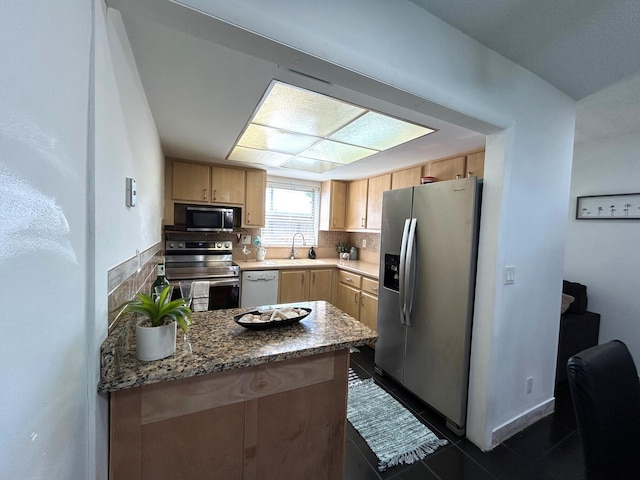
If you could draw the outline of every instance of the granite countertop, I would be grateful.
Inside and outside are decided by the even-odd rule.
[[[379,269],[378,264],[359,260],[344,260],[336,258],[327,258],[309,259],[301,258],[292,260],[288,259],[268,259],[264,261],[248,260],[249,261],[233,260],[239,266],[241,271],[254,270],[277,270],[290,269],[313,268],[322,268],[333,267],[378,279]]]
[[[110,392],[150,384],[295,358],[374,343],[378,339],[375,332],[331,304],[323,301],[311,302],[297,302],[289,305],[310,308],[312,312],[297,324],[265,330],[248,330],[234,322],[233,316],[251,309],[244,308],[208,311],[193,314],[193,324],[188,333],[189,342],[185,341],[179,328],[176,352],[165,359],[149,362],[138,361],[135,354],[134,317],[125,322],[126,316],[104,342],[101,348],[101,378],[97,389],[101,392]]]

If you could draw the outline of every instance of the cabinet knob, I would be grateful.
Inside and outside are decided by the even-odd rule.
[[[473,176],[473,172],[472,171],[468,171],[467,177],[469,177]]]
[[[213,191],[213,200],[217,200],[217,193],[216,195],[217,190],[215,188]]]
[[[354,293],[354,301],[357,305],[358,303],[358,297],[357,293]]]
[[[247,223],[250,223],[251,221],[250,216],[250,212],[247,212]]]
[[[203,190],[203,199],[205,199],[206,201],[207,197],[207,190],[205,187]]]
[[[456,174],[456,179],[458,179],[462,178],[462,175],[460,174]]]

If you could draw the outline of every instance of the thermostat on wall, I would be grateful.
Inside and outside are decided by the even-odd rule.
[[[126,205],[129,207],[136,207],[136,181],[131,178],[126,178]]]

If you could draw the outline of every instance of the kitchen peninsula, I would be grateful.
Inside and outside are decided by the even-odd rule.
[[[349,348],[375,342],[377,337],[373,331],[327,302],[299,302],[294,305],[311,309],[309,316],[291,326],[262,330],[248,330],[235,323],[232,317],[247,309],[218,310],[196,313],[187,341],[180,338],[175,355],[162,360],[145,363],[135,359],[135,345],[127,340],[128,326],[124,323],[117,327],[103,344],[101,380],[97,389],[111,395],[110,432],[110,479],[163,479],[186,478],[257,479],[342,478]]]

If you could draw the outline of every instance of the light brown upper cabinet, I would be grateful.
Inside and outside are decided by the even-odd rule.
[[[247,170],[246,175],[245,204],[243,216],[243,226],[252,228],[257,227],[263,227],[265,223],[265,204],[266,182],[266,172],[262,170]]]
[[[391,184],[392,174],[387,174],[379,176],[370,178],[368,184],[368,194],[366,219],[367,221],[366,225],[367,229],[381,230],[383,192],[391,189]]]
[[[483,151],[472,153],[473,154],[468,154],[466,158],[466,177],[475,176],[479,178],[483,178],[484,172],[484,166],[485,152]]]
[[[345,230],[345,212],[346,203],[347,183],[343,181],[330,180],[321,183],[320,227],[320,230]]]
[[[453,180],[453,179],[466,177],[466,156],[460,156],[458,157],[448,158],[429,162],[425,166],[425,175],[435,177],[437,181]]]
[[[420,185],[422,173],[422,166],[417,166],[415,167],[393,172],[392,173],[391,189],[394,190],[414,186]]]
[[[210,167],[207,165],[173,161],[172,182],[172,193],[171,197],[175,200],[205,202],[209,202],[211,197],[210,180]]]
[[[346,227],[348,230],[367,229],[367,205],[368,179],[353,181],[349,182],[347,193],[347,205],[346,209],[347,213],[346,218]]]
[[[226,205],[233,204],[244,205],[245,197],[245,170],[233,168],[229,168],[220,166],[211,166],[211,202]]]

